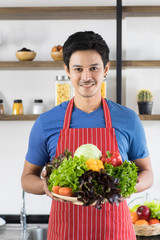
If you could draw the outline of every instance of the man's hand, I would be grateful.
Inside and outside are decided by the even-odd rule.
[[[46,175],[47,177],[47,171],[45,170],[43,170],[41,174],[41,175],[43,182],[43,187],[45,194],[53,199],[54,199],[54,198],[53,194],[49,191],[47,184]]]
[[[47,173],[46,169],[42,167],[32,164],[25,160],[24,167],[21,179],[22,185],[22,187],[24,191],[29,193],[41,195],[41,194],[45,194],[51,198],[52,199],[58,201],[64,201],[60,199],[55,197],[49,190],[47,184],[47,178],[46,180]]]

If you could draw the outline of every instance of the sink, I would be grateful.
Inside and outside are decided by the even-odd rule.
[[[0,227],[0,240],[36,240],[47,240],[47,232],[48,224],[41,224],[37,226],[37,224],[27,224],[27,229],[25,230],[22,229],[20,224],[5,224],[5,225]]]
[[[47,228],[36,228],[38,229],[33,229],[28,232],[30,232],[28,237],[27,240],[47,240]]]

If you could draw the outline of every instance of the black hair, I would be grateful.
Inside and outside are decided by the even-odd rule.
[[[76,51],[81,50],[96,50],[101,56],[104,66],[104,68],[109,61],[109,53],[110,51],[107,44],[101,36],[101,35],[98,34],[92,31],[83,31],[85,32],[79,31],[81,32],[77,32],[68,37],[68,38],[64,44],[63,47],[63,59],[65,64],[68,68],[69,70],[69,63],[71,55]]]

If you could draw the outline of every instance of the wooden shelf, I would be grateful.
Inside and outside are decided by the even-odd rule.
[[[78,6],[74,7],[4,7],[0,8],[0,19],[3,20],[36,20],[47,19],[45,20],[52,19],[109,19],[116,18],[116,6],[89,6],[85,7]]]
[[[77,7],[0,7],[0,20],[46,20],[63,19],[61,20],[80,19],[116,19],[116,6],[93,6],[81,7],[75,6]],[[63,70],[63,62],[47,61],[29,61],[25,62],[15,61],[0,61],[0,70],[58,70]],[[123,18],[128,17],[143,17],[148,16],[155,17],[160,16],[160,6],[122,6],[122,12]],[[145,61],[141,60],[131,61],[133,60],[126,61],[125,59],[122,64],[123,69],[130,68],[145,67],[149,68],[152,67],[160,67],[160,60],[149,60]],[[0,121],[33,121],[37,119],[38,115],[0,115]],[[160,120],[160,115],[139,115],[141,120]],[[111,69],[116,69],[116,61],[111,61]]]
[[[63,62],[61,61],[0,61],[0,70],[62,70],[63,68]],[[155,68],[160,67],[160,60],[146,60],[148,61],[138,60],[134,61],[130,60],[131,61],[123,61],[122,64],[123,69],[130,68],[135,68],[139,67],[143,68],[144,67],[150,68],[157,67]],[[115,69],[116,67],[116,61],[111,61],[111,69]]]
[[[143,67],[141,68],[146,67],[148,68],[153,67],[160,67],[160,60],[130,60],[128,61],[123,61],[122,64],[123,68],[127,68],[138,67]]]
[[[50,70],[55,69],[53,70],[63,69],[63,62],[61,61],[0,61],[0,70]]]
[[[39,115],[0,115],[0,121],[35,121]],[[160,120],[160,115],[139,115],[139,118],[142,120],[149,120],[151,121],[156,120]]]
[[[147,17],[151,16],[152,17],[156,16],[160,16],[160,6],[123,6],[122,8],[123,18],[126,17],[143,17],[147,16]]]
[[[139,118],[142,120],[150,120],[151,121],[156,120],[160,120],[160,115],[156,115],[155,114],[151,115],[139,115]]]
[[[0,70],[60,70],[64,69],[63,65],[63,61],[0,61]],[[116,61],[111,61],[111,69],[115,69],[116,65]]]
[[[84,7],[80,6],[77,6],[73,7],[1,7],[0,10],[0,20],[34,20],[65,19],[69,19],[67,20],[74,19],[116,19],[116,6],[88,6]],[[160,6],[123,6],[122,8],[123,18],[128,17],[133,17],[148,16],[146,17],[153,16],[160,16]]]
[[[35,121],[39,115],[0,115],[0,121]]]

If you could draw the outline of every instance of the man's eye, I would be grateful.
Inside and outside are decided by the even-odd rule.
[[[91,71],[95,71],[99,69],[96,67],[91,67],[90,71],[91,69]]]
[[[75,68],[75,71],[80,72],[82,72],[82,69],[80,68]]]

